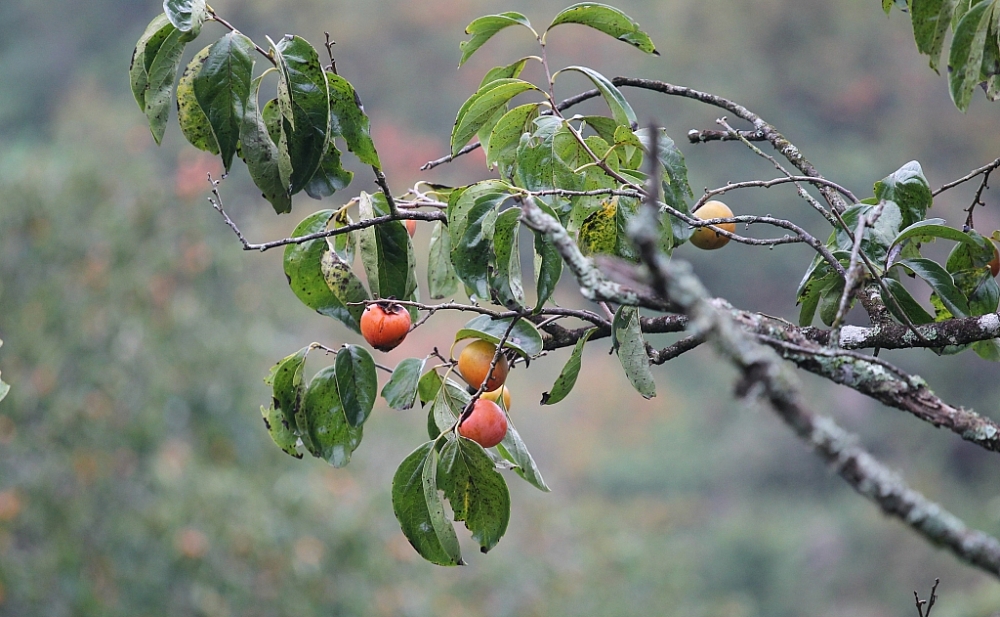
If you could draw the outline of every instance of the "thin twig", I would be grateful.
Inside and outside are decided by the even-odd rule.
[[[932,192],[932,196],[936,196],[944,192],[976,177],[981,174],[990,172],[995,169],[1000,168],[1000,157],[988,164],[983,166],[956,180],[943,185],[938,189]]]

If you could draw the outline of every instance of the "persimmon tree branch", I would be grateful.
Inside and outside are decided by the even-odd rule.
[[[705,336],[719,354],[731,362],[742,374],[736,393],[744,398],[760,400],[770,405],[781,419],[822,459],[858,492],[880,507],[883,512],[898,519],[932,543],[946,547],[961,559],[1000,578],[1000,541],[984,532],[971,529],[960,519],[909,486],[896,474],[858,445],[856,437],[845,431],[832,420],[814,413],[803,404],[794,380],[775,351],[754,339],[723,312],[716,309],[688,264],[676,260],[668,261],[658,248],[657,217],[655,207],[647,206],[640,221],[631,226],[631,233],[643,261],[652,272],[655,290],[683,309],[692,322],[693,335]]]

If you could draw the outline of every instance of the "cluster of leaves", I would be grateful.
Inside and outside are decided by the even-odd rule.
[[[530,57],[490,70],[458,114],[452,136],[454,153],[477,135],[500,178],[457,188],[434,187],[429,196],[438,199],[448,220],[435,222],[429,246],[428,294],[435,299],[453,296],[462,288],[473,301],[496,303],[520,314],[504,320],[481,314],[456,333],[455,340],[482,338],[529,362],[543,351],[541,334],[526,317],[539,312],[549,303],[563,270],[563,259],[544,234],[534,232],[535,298],[526,297],[521,262],[521,198],[535,193],[538,205],[577,235],[583,250],[638,261],[625,232],[639,205],[635,198],[611,196],[610,192],[644,184],[643,156],[653,135],[637,128],[635,112],[608,78],[584,66],[567,66],[542,87],[519,78]],[[340,169],[334,138],[340,136],[361,160],[378,168],[378,158],[368,136],[368,122],[348,81],[319,67],[317,51],[299,37],[285,37],[266,53],[274,67],[253,79],[252,42],[234,30],[194,56],[177,87],[179,122],[192,145],[221,155],[228,170],[235,152],[245,161],[255,182],[278,213],[290,211],[292,195],[302,189],[317,198],[344,187],[352,178]],[[463,521],[485,553],[505,533],[510,511],[509,492],[499,469],[510,469],[541,490],[549,489],[512,422],[502,443],[490,450],[457,435],[455,426],[472,399],[466,386],[451,377],[452,365],[426,366],[428,358],[408,358],[399,363],[380,393],[391,408],[410,409],[419,401],[428,411],[429,439],[402,462],[393,481],[393,507],[405,535],[422,556],[437,564],[463,563],[456,537],[442,502],[448,500],[454,521]],[[363,193],[344,207],[311,213],[296,227],[292,236],[312,238],[284,248],[284,271],[294,294],[308,307],[357,331],[366,300],[374,299],[419,300],[413,244],[387,195]],[[378,385],[376,364],[365,349],[349,345],[336,352],[336,361],[306,382],[302,372],[313,344],[277,362],[267,380],[273,391],[272,404],[261,411],[274,443],[293,457],[308,453],[338,467],[347,464],[362,438],[363,426],[374,405]],[[173,79],[184,43],[196,36],[204,19],[215,16],[199,2],[166,1],[165,14],[154,20],[137,46],[132,68],[133,89],[158,142],[163,133]],[[591,27],[654,54],[652,42],[633,20],[617,10],[597,3],[580,3],[558,14],[545,31],[570,22]],[[645,397],[656,395],[636,309],[622,306],[614,322],[614,346],[631,381]],[[609,107],[610,116],[562,116],[548,93],[555,78],[566,70],[583,74],[597,87]],[[662,129],[656,136],[666,201],[685,213],[692,197],[683,156]],[[462,63],[499,30],[515,25],[530,29],[544,49],[544,34],[538,35],[524,15],[508,13],[476,19],[467,30],[473,38],[462,45]],[[574,386],[589,333],[580,340],[543,404],[559,403]],[[662,246],[667,253],[690,236],[688,227],[665,219]],[[278,96],[258,110],[260,80],[272,71],[278,74]],[[347,211],[356,203],[358,222],[389,216],[389,220],[344,233],[336,230],[354,223]],[[514,97],[531,92],[538,100],[511,107]],[[368,288],[352,268],[359,254]]]
[[[278,214],[291,211],[291,196],[302,191],[319,200],[348,185],[354,175],[343,168],[335,138],[341,137],[360,161],[378,168],[380,163],[369,133],[369,123],[352,84],[335,73],[332,67],[322,68],[318,51],[302,37],[287,35],[265,51],[235,29],[197,52],[177,81],[177,75],[186,45],[198,37],[205,21],[217,18],[204,0],[164,0],[164,12],[152,20],[135,47],[130,68],[130,84],[137,103],[146,116],[155,141],[159,144],[165,131],[175,90],[180,128],[188,141],[197,148],[220,156],[227,173],[236,155],[245,162],[254,182]],[[272,73],[277,77],[276,96],[259,106],[261,82]],[[260,52],[272,65],[254,78],[254,51]]]
[[[997,312],[1000,290],[989,265],[996,255],[994,244],[972,229],[960,230],[947,226],[943,219],[925,217],[933,202],[931,190],[919,164],[914,160],[875,184],[874,196],[846,210],[842,215],[845,226],[836,229],[826,245],[844,267],[849,267],[855,239],[854,232],[860,222],[867,220],[859,250],[875,266],[874,275],[881,279],[883,300],[892,315],[902,323],[920,325],[961,317],[977,316]],[[830,327],[836,320],[846,280],[821,258],[817,256],[806,273],[797,291],[797,301],[800,305],[800,325],[809,326],[818,312],[823,323]],[[901,274],[922,279],[930,287],[932,312],[927,311],[911,294],[901,281]],[[921,255],[921,247],[937,238],[958,242],[943,265]],[[997,340],[976,342],[971,346],[982,358],[1000,362],[1000,347]],[[967,348],[950,346],[938,350],[943,353],[956,353]]]
[[[915,41],[920,53],[928,55],[932,69],[938,72],[940,59],[949,30],[953,33],[947,63],[951,96],[956,106],[963,111],[967,110],[976,86],[981,84],[991,102],[1000,98],[1000,2],[996,0],[883,0],[882,5],[887,15],[894,4],[910,13]]]

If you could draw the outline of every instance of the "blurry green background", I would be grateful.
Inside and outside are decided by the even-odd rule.
[[[262,380],[273,361],[315,340],[332,346],[361,339],[300,305],[284,284],[279,251],[246,254],[206,201],[205,172],[218,170],[170,125],[163,147],[156,148],[128,90],[126,72],[133,44],[160,6],[155,0],[3,0],[0,8],[0,315],[0,369],[13,390],[0,405],[0,616],[248,615],[525,616],[884,617],[914,614],[912,592],[942,578],[936,617],[989,615],[1000,609],[1000,584],[927,544],[862,500],[811,456],[767,410],[749,409],[731,400],[734,373],[702,349],[658,369],[658,397],[646,402],[631,390],[605,340],[590,345],[576,391],[554,409],[537,405],[569,353],[563,350],[512,373],[513,415],[554,491],[545,495],[509,475],[514,504],[508,536],[486,557],[465,546],[470,566],[445,570],[422,562],[403,539],[390,510],[389,485],[394,467],[425,438],[424,414],[376,407],[361,447],[347,470],[289,458],[270,443],[257,410],[269,397]],[[654,59],[579,27],[562,27],[549,38],[553,66],[587,64],[603,72],[663,79],[733,97],[777,125],[828,176],[867,196],[873,182],[918,158],[934,188],[996,157],[1000,107],[978,98],[964,117],[949,102],[946,84],[916,52],[905,14],[886,17],[872,0],[628,1],[617,3],[649,31],[663,54]],[[316,0],[220,0],[212,6],[256,40],[295,32],[318,44],[327,30],[336,41],[337,66],[363,97],[390,182],[400,192],[418,178],[462,184],[487,175],[478,155],[422,175],[418,165],[445,153],[454,114],[488,68],[537,51],[526,33],[512,29],[493,40],[456,73],[463,27],[480,14],[520,9],[541,28],[564,3],[551,0],[364,2]],[[807,401],[859,434],[863,444],[974,526],[1000,535],[1000,458],[854,394],[803,375]],[[733,245],[712,254],[681,248],[713,291],[742,307],[795,319],[794,290],[810,253],[795,245],[770,251]],[[720,110],[628,91],[640,117],[664,122],[687,156],[694,189],[775,174],[769,165],[735,144],[686,145],[690,128],[714,128]],[[921,351],[883,356],[924,376],[947,401],[995,415],[1000,397],[1000,368],[968,354],[943,358]],[[286,236],[304,215],[375,187],[363,169],[349,191],[322,204],[300,197],[291,216],[275,217],[238,168],[222,186],[228,209],[253,242]],[[791,217],[826,237],[821,222],[787,187],[729,195],[734,211]],[[448,345],[463,317],[440,314],[381,361],[389,364]],[[959,226],[975,185],[939,198],[932,212]],[[988,192],[976,226],[985,234],[1000,226],[996,194]],[[560,99],[587,85],[569,74],[557,87]],[[567,306],[581,302],[568,282],[558,297]],[[208,24],[195,50],[224,31]],[[430,231],[419,229],[416,242],[425,247]]]

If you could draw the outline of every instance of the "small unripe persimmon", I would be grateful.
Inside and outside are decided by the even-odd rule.
[[[690,239],[692,245],[705,250],[712,250],[724,247],[731,239],[718,233],[708,226],[696,228]],[[723,202],[713,200],[705,203],[693,213],[698,219],[704,220],[733,217],[733,211]],[[736,233],[736,223],[722,223],[714,226],[731,233]]]
[[[480,398],[474,404],[471,413],[458,427],[458,434],[476,442],[485,448],[493,447],[500,443],[506,435],[508,424],[505,412],[494,402]]]
[[[397,304],[372,304],[367,306],[360,320],[361,333],[367,342],[375,349],[386,352],[398,346],[405,338],[409,331],[411,320],[409,313],[405,308]]]
[[[505,384],[496,390],[484,392],[480,397],[494,402],[500,405],[501,395],[503,403],[502,406],[505,410],[510,410],[511,402],[511,396],[510,391]]]
[[[486,381],[490,366],[497,349],[493,343],[480,339],[472,342],[463,349],[458,358],[458,371],[469,385],[477,389]],[[501,387],[505,382],[509,369],[509,365],[505,356],[501,355],[485,388],[486,391],[492,391]]]
[[[994,248],[994,256],[992,260],[987,264],[993,277],[997,277],[998,274],[1000,274],[1000,252],[995,245]]]
[[[406,219],[404,223],[408,233],[411,238],[414,237],[416,231],[417,221],[414,219]]]

